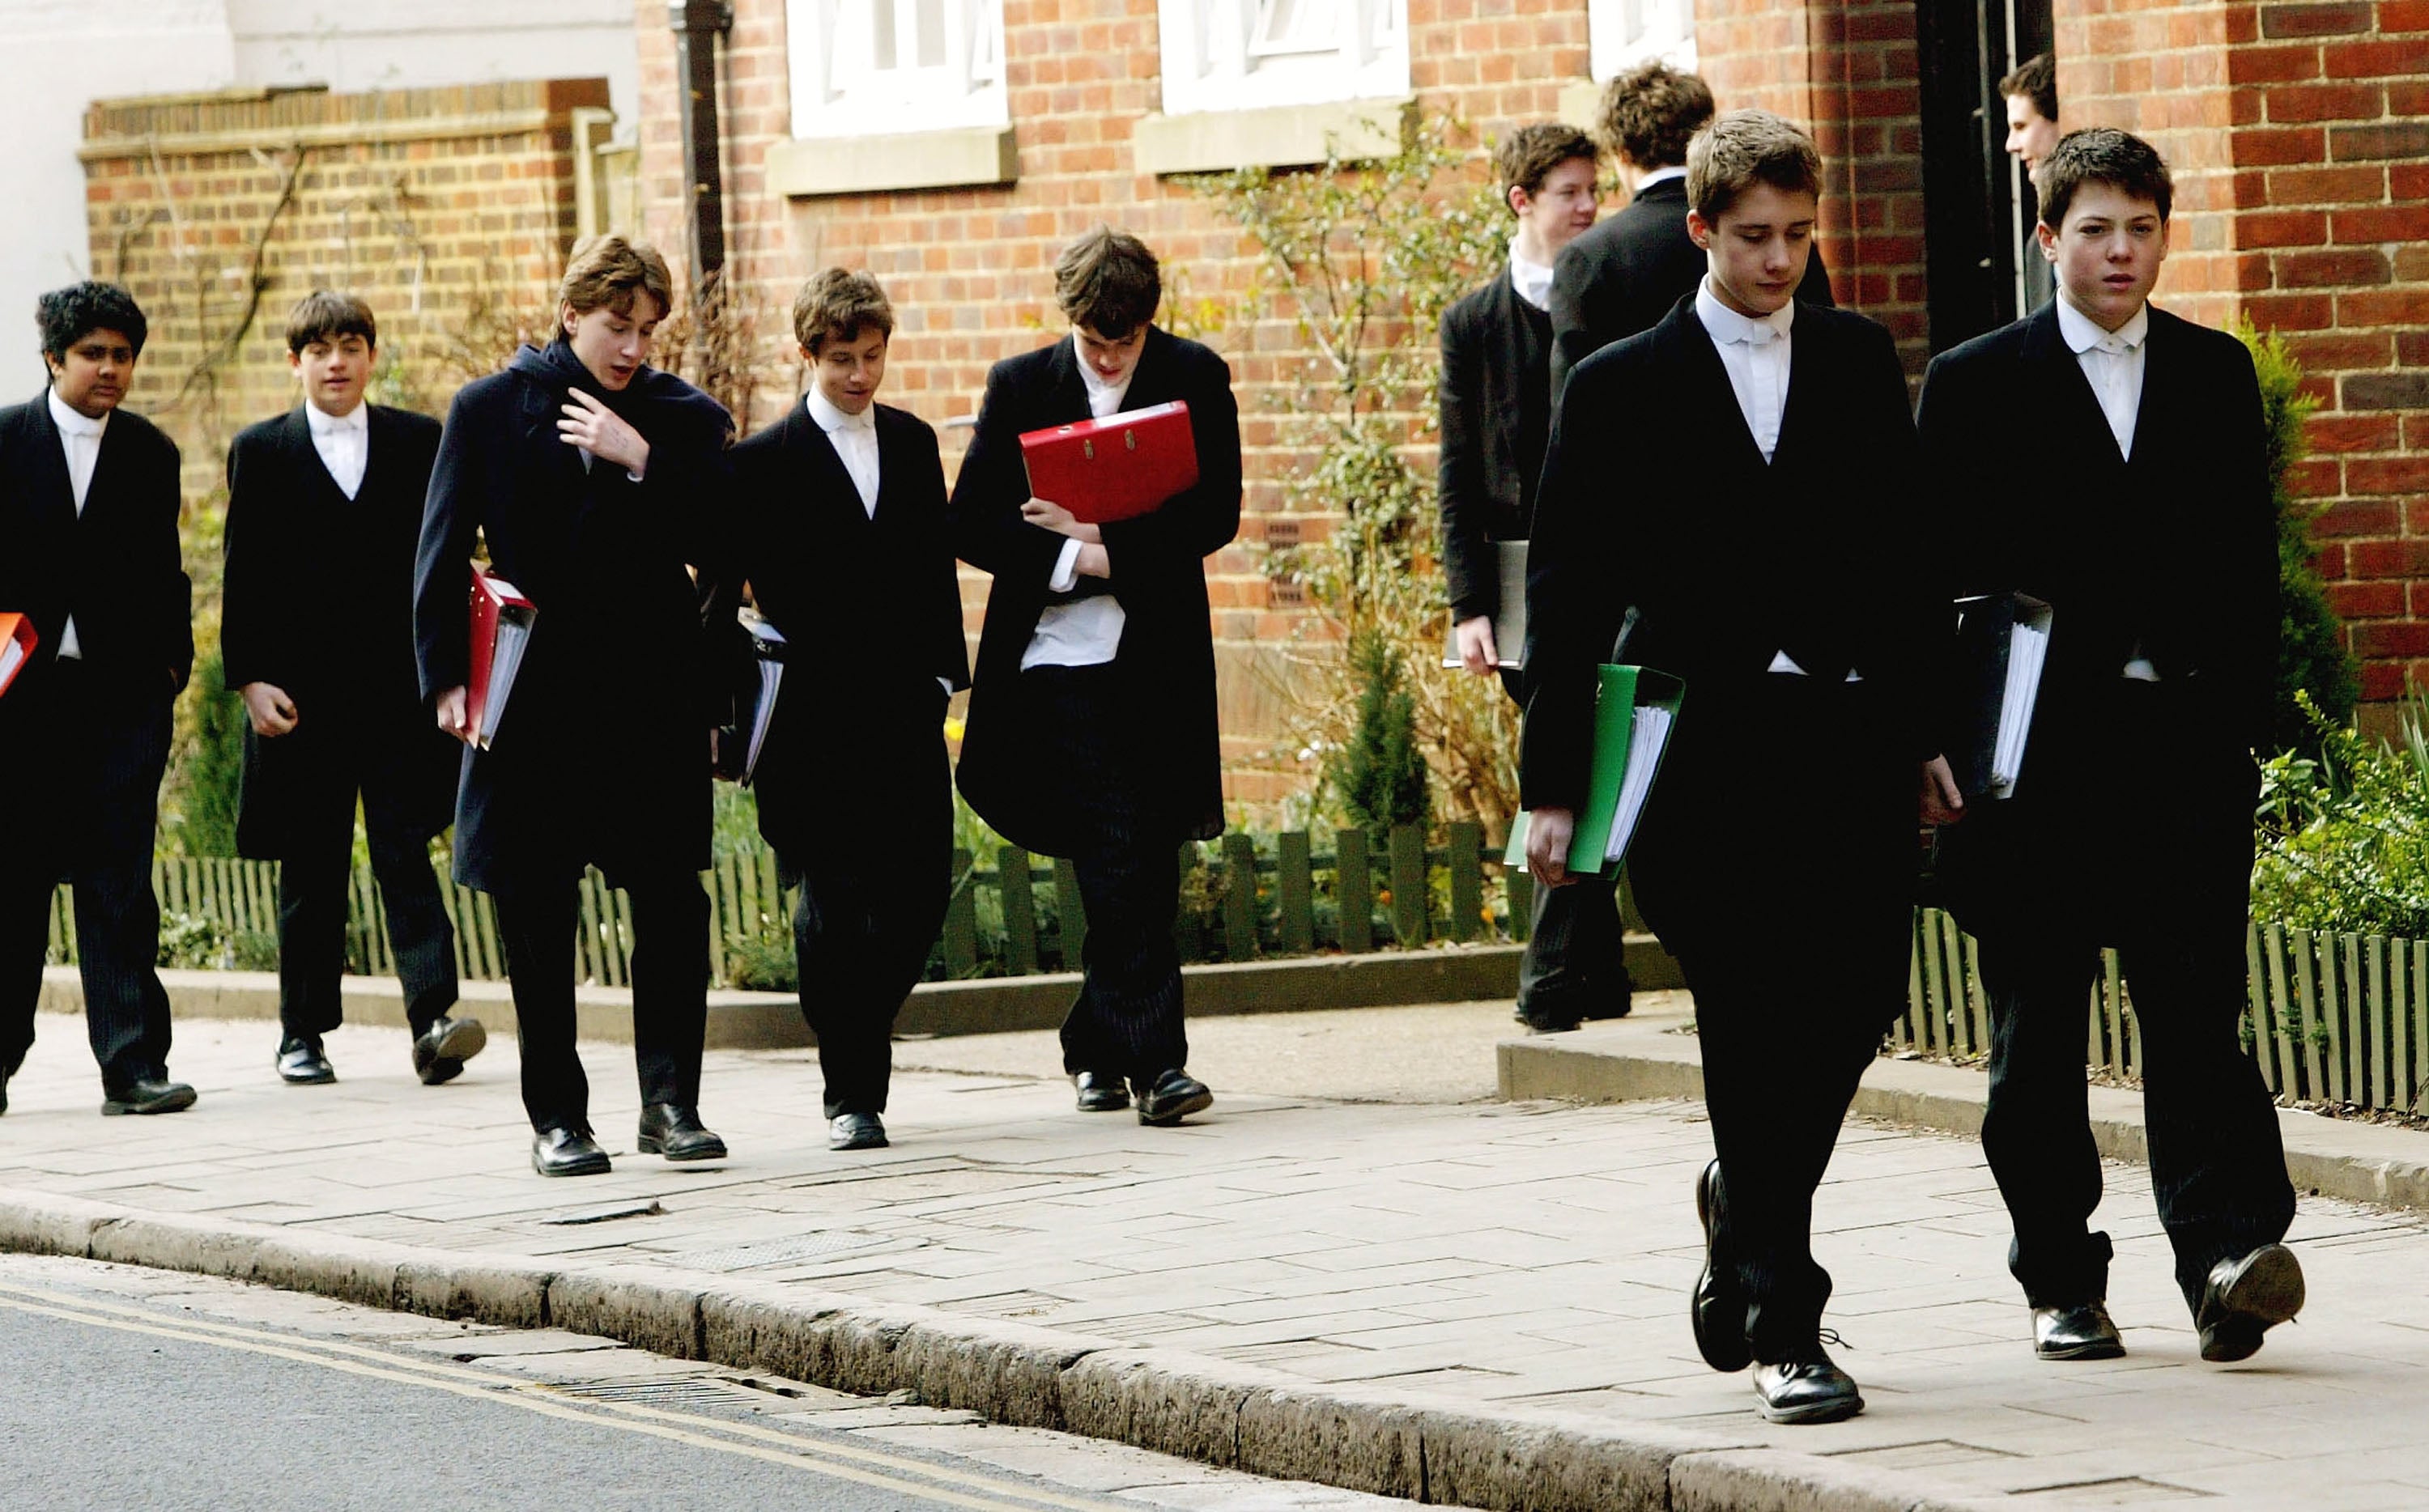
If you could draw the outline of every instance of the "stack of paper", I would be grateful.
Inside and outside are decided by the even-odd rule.
[[[747,717],[749,731],[746,751],[738,781],[748,786],[753,779],[772,720],[785,670],[786,639],[775,626],[753,615],[742,620],[751,636],[756,659],[757,682],[754,702]]]
[[[1623,860],[1637,827],[1674,722],[1672,710],[1665,706],[1640,704],[1633,709],[1628,759],[1603,855],[1607,864],[1616,864]]]
[[[1967,728],[1964,743],[1948,753],[1962,793],[1968,797],[2003,799],[2014,794],[2025,757],[2054,618],[2050,604],[2022,594],[2008,593],[1958,600],[1954,673]]]

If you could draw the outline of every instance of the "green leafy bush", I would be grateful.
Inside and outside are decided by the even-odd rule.
[[[1355,722],[1333,775],[1345,809],[1359,825],[1378,836],[1394,824],[1424,823],[1428,805],[1428,763],[1418,744],[1414,701],[1405,685],[1404,657],[1382,633],[1371,629],[1360,632],[1351,646],[1350,662],[1360,688]]]
[[[2269,468],[2277,517],[2281,619],[2272,745],[2279,749],[2308,746],[2313,724],[2296,696],[2306,693],[2317,711],[2338,725],[2350,722],[2359,691],[2356,669],[2316,566],[2308,527],[2322,506],[2292,496],[2288,480],[2289,469],[2308,452],[2306,423],[2317,401],[2302,389],[2303,369],[2274,332],[2261,333],[2246,319],[2235,331],[2253,356],[2261,392]]]
[[[2429,939],[2429,699],[2415,686],[2399,716],[2403,747],[2370,740],[2324,713],[2305,691],[2293,695],[2316,755],[2291,748],[2262,764],[2259,847],[2252,880],[2252,913],[2260,920],[2311,929]]]

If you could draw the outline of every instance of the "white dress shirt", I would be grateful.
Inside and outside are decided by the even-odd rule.
[[[2122,457],[2130,458],[2145,370],[2145,342],[2149,329],[2148,307],[2145,304],[2115,332],[2108,332],[2069,302],[2062,288],[2053,303],[2062,337],[2073,352],[2103,412]],[[2120,670],[2123,678],[2146,682],[2160,681],[2156,666],[2138,648]]]
[[[1551,265],[1534,262],[1523,256],[1513,239],[1509,252],[1509,274],[1514,290],[1523,301],[1540,310],[1548,310],[1548,302],[1554,279],[1554,270]]]
[[[1020,664],[1023,670],[1041,665],[1074,666],[1104,665],[1115,660],[1127,616],[1115,596],[1100,594],[1044,608]],[[1074,333],[1073,349],[1093,417],[1101,419],[1118,411],[1129,386],[1129,378],[1118,386],[1106,386],[1088,363]],[[1077,558],[1082,542],[1067,539],[1057,559],[1049,585],[1056,592],[1067,592],[1077,585]]]
[[[2062,291],[2054,304],[2062,337],[2073,352],[2106,417],[2122,456],[2130,457],[2143,379],[2145,341],[2149,326],[2147,304],[2141,307],[2115,332],[2108,332],[2071,304]]]
[[[831,403],[814,385],[805,397],[805,411],[813,422],[826,435],[858,491],[867,517],[873,518],[881,484],[881,470],[873,403],[858,415],[849,415]]]
[[[1718,352],[1747,426],[1767,464],[1776,452],[1786,402],[1791,370],[1792,329],[1795,308],[1793,299],[1770,316],[1755,320],[1728,308],[1711,292],[1709,276],[1697,286],[1695,311]]]
[[[357,496],[368,467],[368,403],[359,402],[345,417],[332,417],[307,402],[304,408],[314,448],[333,481],[350,501]]]
[[[81,519],[108,418],[90,419],[66,404],[53,388],[46,393],[52,419],[60,434],[75,512]],[[63,626],[58,657],[67,659],[81,659],[81,649],[73,615],[69,616]]]
[[[1775,456],[1783,419],[1791,370],[1791,333],[1796,304],[1793,300],[1772,315],[1760,319],[1745,317],[1723,304],[1712,292],[1709,277],[1697,286],[1696,314],[1718,352],[1742,415],[1766,463]],[[1776,651],[1766,670],[1798,676],[1809,675],[1783,649]],[[1844,681],[1861,682],[1860,674],[1851,669]]]
[[[1650,171],[1639,178],[1631,193],[1631,200],[1655,185],[1674,179],[1685,179],[1688,171],[1681,165],[1673,165]]]

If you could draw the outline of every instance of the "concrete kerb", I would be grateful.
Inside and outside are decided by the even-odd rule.
[[[1664,1025],[1684,1022],[1683,1014],[1644,1023],[1626,1019],[1570,1034],[1502,1042],[1496,1048],[1500,1093],[1506,1100],[1547,1099],[1589,1103],[1701,1098],[1703,1084],[1698,1047],[1693,1035],[1665,1032]],[[2342,1200],[2419,1210],[2429,1209],[2429,1136],[2417,1129],[2280,1109],[2278,1118],[2289,1175],[2298,1192]],[[1987,1076],[1978,1068],[1927,1061],[1883,1059],[1868,1069],[1852,1105],[1853,1113],[1898,1125],[1978,1140],[1987,1100]],[[2138,1090],[2095,1086],[2089,1089],[2090,1126],[2099,1152],[2108,1159],[2146,1165],[2149,1158],[2142,1095]]]
[[[1256,1472],[1431,1503],[1525,1512],[1912,1512],[1956,1506],[1964,1497],[1913,1477],[1652,1424],[1619,1427],[1548,1412],[1492,1412],[1371,1389],[1326,1386],[1229,1361],[801,1288],[639,1265],[553,1266],[190,1216],[151,1215],[89,1200],[0,1188],[0,1248],[207,1274],[426,1315],[504,1326],[569,1328],[670,1355],[873,1395],[909,1389],[933,1405],[968,1409],[994,1421],[1072,1432]]]

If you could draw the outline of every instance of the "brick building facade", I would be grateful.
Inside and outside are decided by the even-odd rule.
[[[2164,302],[2207,322],[2247,316],[2287,334],[2322,402],[2300,486],[2325,505],[2317,536],[2372,699],[2394,697],[2410,669],[2429,675],[2429,0],[2269,4],[2130,0],[1920,6],[1909,0],[1692,0],[1692,54],[1725,105],[1762,104],[1811,127],[1829,165],[1822,242],[1840,297],[1892,328],[1918,374],[1929,353],[1997,322],[2005,308],[1956,296],[1976,258],[1945,228],[1980,209],[1935,203],[1946,185],[2000,172],[1968,112],[1982,100],[1976,78],[1933,79],[1934,48],[1973,52],[1972,33],[1948,39],[1951,13],[2004,41],[2055,42],[2066,125],[2121,124],[2154,138],[2177,169],[2180,196]],[[795,141],[799,62],[787,20],[829,14],[810,0],[738,0],[723,55],[723,123],[731,272],[758,294],[772,332],[798,280],[830,262],[876,271],[903,312],[892,396],[940,426],[971,411],[989,362],[1044,341],[1054,329],[1047,270],[1060,243],[1100,218],[1145,235],[1198,296],[1237,293],[1253,276],[1253,248],[1159,165],[1173,121],[1162,32],[1184,0],[1001,0],[1000,86],[1008,131],[1003,181],[861,190],[787,170],[804,152],[841,157],[884,146],[827,133]],[[1528,120],[1589,113],[1592,77],[1607,74],[1596,0],[1405,0],[1408,95],[1421,112],[1457,115],[1479,140]],[[1246,769],[1268,731],[1248,667],[1288,626],[1255,567],[1289,464],[1264,402],[1287,385],[1287,326],[1276,321],[1212,336],[1233,364],[1249,426],[1251,509],[1240,544],[1213,561],[1236,797],[1275,797],[1277,781]],[[685,197],[669,39],[660,7],[640,5],[644,228],[680,248]]]
[[[124,284],[143,306],[152,329],[129,403],[162,425],[183,447],[189,503],[207,501],[222,482],[226,445],[237,430],[298,402],[284,343],[284,318],[296,300],[319,286],[348,289],[366,297],[380,319],[382,364],[373,397],[442,415],[454,388],[505,355],[519,321],[545,309],[576,228],[578,183],[575,126],[583,112],[607,113],[603,78],[337,94],[322,90],[253,90],[95,104],[87,114],[83,149],[93,276]],[[189,563],[200,575],[217,564]]]

